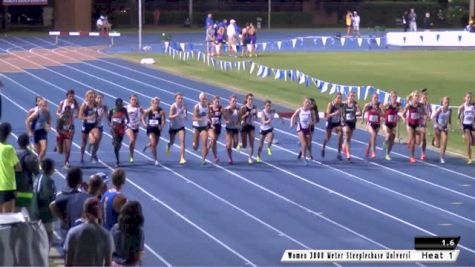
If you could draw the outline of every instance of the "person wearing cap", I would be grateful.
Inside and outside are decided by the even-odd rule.
[[[110,266],[112,262],[112,254],[115,248],[111,233],[100,225],[99,221],[101,217],[101,205],[99,201],[96,197],[90,197],[84,202],[83,211],[85,222],[70,229],[66,237],[63,248],[65,252],[65,266]]]
[[[231,18],[230,23],[227,27],[227,36],[228,52],[229,56],[234,56],[234,55],[236,51],[236,47],[238,35],[237,27],[236,22],[233,18],[232,20]]]
[[[19,160],[12,145],[8,144],[7,140],[10,135],[12,131],[12,126],[8,123],[1,123],[0,126],[0,213],[5,213],[14,212],[15,208],[16,188],[15,171],[19,172],[22,171],[21,165]]]
[[[119,157],[119,153],[121,146],[122,141],[125,134],[126,125],[129,121],[128,112],[123,105],[123,101],[121,98],[117,98],[115,102],[115,108],[109,109],[108,120],[111,131],[112,139],[112,144],[114,148],[114,151],[116,159],[116,167],[118,167],[120,163]]]

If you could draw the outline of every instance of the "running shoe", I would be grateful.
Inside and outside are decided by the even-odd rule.
[[[248,164],[253,164],[253,162],[252,158],[249,157],[248,160]]]
[[[118,160],[114,166],[114,168],[119,168],[120,164]]]
[[[341,153],[338,153],[337,155],[337,159],[340,160],[342,160],[342,156]]]
[[[262,161],[259,155],[258,157],[257,155],[256,160],[257,163],[261,163]]]
[[[239,152],[240,151],[242,147],[242,145],[243,144],[239,143],[236,148]]]
[[[308,161],[305,159],[303,159],[303,164],[304,166],[308,166]]]
[[[389,155],[388,152],[385,156],[385,159],[388,161],[392,160],[391,159],[390,153]]]
[[[467,164],[469,165],[473,164],[473,160],[472,159],[468,159]]]
[[[301,159],[302,155],[302,152],[299,152],[298,155],[297,159]]]
[[[440,158],[440,162],[441,164],[445,164],[445,162],[444,158]]]
[[[410,157],[409,159],[409,163],[414,164],[412,163],[416,163],[416,159],[414,157]]]
[[[420,159],[424,161],[425,159],[426,161],[426,154],[424,153],[422,153],[420,157]]]
[[[70,167],[69,161],[68,163],[66,160],[64,167],[65,169],[69,169]]]
[[[91,162],[92,164],[96,164],[98,161],[97,157],[95,156],[91,156]]]
[[[181,158],[179,162],[179,164],[183,164],[182,165],[186,163],[186,160],[183,158]]]
[[[129,155],[129,161],[130,163],[134,163],[134,158],[133,157]]]
[[[365,157],[368,158],[370,153],[370,151],[369,146],[366,146],[365,153]]]
[[[228,162],[229,165],[233,165],[233,160],[231,159],[229,159]]]
[[[268,147],[267,149],[267,153],[270,157],[272,155],[272,151],[271,147]]]
[[[207,164],[206,159],[202,159],[201,162],[202,167],[203,166]]]
[[[325,158],[325,151],[323,148],[321,151],[321,157],[324,158]]]
[[[214,162],[217,163],[219,162],[219,159],[216,155],[214,158]]]
[[[165,152],[167,157],[170,156],[171,152],[170,150],[170,146],[168,145],[167,144],[166,151]]]
[[[154,165],[157,166],[159,165],[159,161],[157,160],[155,160]]]
[[[376,154],[373,150],[371,153],[371,157],[372,159],[376,158]]]

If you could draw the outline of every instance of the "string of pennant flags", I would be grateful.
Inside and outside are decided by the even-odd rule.
[[[369,46],[374,45],[381,48],[382,41],[384,41],[385,37],[381,37],[365,36],[359,37],[343,36],[339,37],[335,36],[307,36],[305,37],[298,37],[291,39],[277,41],[261,42],[256,44],[256,51],[273,51],[285,49],[295,49],[299,47],[302,47],[306,44],[323,47],[332,46],[336,46],[345,47],[345,44],[353,43],[361,47],[365,44]],[[166,51],[169,47],[173,47],[175,49],[185,51],[190,51],[197,50],[196,47],[202,47],[203,43],[169,42],[170,41],[164,42]],[[235,44],[232,48],[236,51],[240,46]],[[227,46],[223,46],[223,50],[227,50]]]
[[[165,54],[176,60],[186,61],[193,60],[204,64],[218,71],[231,71],[246,72],[257,77],[285,81],[292,81],[300,85],[307,87],[315,87],[320,93],[333,95],[340,92],[343,96],[348,96],[350,92],[354,92],[358,100],[366,100],[374,94],[378,94],[380,103],[385,103],[389,101],[390,93],[382,89],[378,89],[371,85],[343,85],[321,80],[311,76],[299,70],[291,69],[285,69],[275,68],[260,64],[251,60],[230,61],[213,58],[204,52],[197,50],[176,49],[166,44]],[[406,99],[398,96],[398,100],[404,107],[406,104]],[[431,104],[433,111],[441,105],[436,104]]]

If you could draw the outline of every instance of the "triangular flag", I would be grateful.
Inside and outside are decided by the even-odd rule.
[[[261,65],[258,67],[257,76],[262,76],[264,71],[264,66]]]
[[[201,51],[198,51],[196,60],[199,61],[200,61],[201,55],[202,54]]]
[[[277,41],[277,46],[279,50],[281,49],[282,45],[282,41]]]
[[[368,90],[368,87],[366,86],[361,86],[360,89],[361,87],[360,99],[365,100],[366,100],[368,92],[367,88]]]
[[[375,39],[378,46],[379,47],[381,42],[381,38],[378,37],[376,38]]]
[[[262,43],[263,51],[266,51],[267,45],[267,43]]]
[[[241,62],[240,61],[236,62],[237,64],[237,70],[240,71],[241,67]]]
[[[331,84],[329,85],[330,89],[329,94],[334,94],[336,91],[336,85],[335,84]]]
[[[321,81],[322,83],[322,93],[325,93],[328,89],[328,83],[327,83],[323,81]]]
[[[378,100],[380,103],[384,103],[386,98],[386,95],[387,93],[381,90],[380,90],[378,94],[379,97]]]
[[[311,78],[311,80],[315,87],[318,88],[318,80],[314,78]]]
[[[318,39],[316,38],[315,39],[314,37],[313,42],[316,47]]]
[[[250,74],[252,74],[255,68],[255,64],[256,65],[253,61],[251,64],[250,70]]]
[[[246,69],[246,62],[243,61],[242,64],[242,68],[244,72]]]
[[[165,43],[164,41],[165,47],[165,51],[166,53],[169,47],[169,43],[167,40]]]
[[[385,92],[385,96],[383,104],[384,103],[388,103],[389,102],[390,94]]]
[[[369,92],[370,94],[370,90],[368,90],[372,87],[368,86],[365,86],[364,97],[363,99],[366,100],[368,97]]]
[[[362,46],[363,38],[357,38],[358,46],[361,47]]]
[[[215,67],[216,65],[215,59],[213,58],[210,59],[212,67]]]
[[[270,71],[268,67],[264,66],[262,76],[262,78],[264,78],[268,76]]]
[[[232,48],[234,52],[237,52],[237,46],[236,45],[232,45]]]
[[[299,80],[299,84],[304,84],[306,81],[306,75],[302,73],[301,74]]]
[[[306,75],[305,78],[305,83],[306,87],[309,87],[310,83],[310,77]]]
[[[282,71],[284,72],[284,73],[283,77],[284,75],[284,80],[287,81],[287,76],[288,78],[287,74],[287,70]]]
[[[459,35],[458,37],[458,41],[461,42],[462,38],[462,35]]]
[[[298,39],[291,39],[293,49],[294,48],[295,48],[297,40]]]
[[[295,71],[294,70],[290,70],[289,77],[290,75],[290,80],[293,80],[291,81],[295,80]]]
[[[322,36],[322,40],[323,46],[325,46],[327,41],[328,37],[324,36],[323,38]]]
[[[437,34],[436,37],[436,41],[438,42],[440,38],[440,34]]]
[[[346,38],[342,37],[340,38],[341,44],[342,48],[345,44]]]
[[[275,73],[274,79],[275,78],[277,80],[283,79],[282,78],[282,71],[279,69],[277,69]]]
[[[361,98],[361,86],[358,86],[357,89],[357,95],[356,95],[358,100],[362,99]]]
[[[184,50],[185,52],[185,43],[181,43],[179,44],[183,52]]]

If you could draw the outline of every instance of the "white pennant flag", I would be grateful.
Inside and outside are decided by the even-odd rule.
[[[380,46],[381,41],[381,37],[380,39],[379,37],[375,39],[378,46]]]
[[[165,47],[165,51],[166,53],[169,47],[169,43],[167,40],[165,43],[164,41]]]
[[[324,47],[325,46],[327,41],[328,37],[322,37],[322,42]]]
[[[328,86],[329,84],[327,82],[321,81],[323,84],[322,89],[322,93],[324,93],[328,90]]]
[[[329,92],[329,94],[334,94],[336,92],[337,86],[335,84],[331,84],[330,87],[331,88]]]
[[[363,38],[357,38],[357,40],[359,47],[361,47],[363,40]]]
[[[258,68],[258,70],[256,74],[258,77],[262,76],[264,71],[264,66],[260,65]]]
[[[297,40],[298,39],[293,39],[291,40],[292,44],[292,47],[295,48]]]
[[[267,47],[267,43],[262,43],[263,51],[265,51]]]
[[[278,69],[277,70],[275,73],[274,77],[276,80],[280,79],[281,75],[281,71],[282,70]]]
[[[208,54],[206,58],[207,62],[208,67],[210,64],[210,57]]]
[[[384,103],[389,103],[390,94],[385,92],[385,96]]]
[[[240,71],[241,63],[239,60],[237,63],[237,67],[238,71]]]
[[[360,100],[361,98],[361,86],[358,86],[357,89],[357,100]]]
[[[252,74],[255,68],[255,64],[253,61],[251,64],[250,70],[250,74]]]
[[[181,46],[182,51],[185,51],[185,43],[180,43],[180,48]]]
[[[232,45],[232,48],[234,52],[237,52],[237,46],[236,45]]]
[[[279,50],[281,49],[282,45],[282,41],[277,41],[277,46]]]
[[[242,63],[242,68],[244,72],[246,69],[246,62],[244,61],[240,62]]]
[[[302,73],[301,74],[299,81],[299,84],[304,84],[306,81],[306,75]]]
[[[287,81],[287,78],[288,74],[287,70],[284,70],[284,80]]]
[[[340,39],[341,43],[342,48],[345,44],[346,38],[345,37],[341,37]]]
[[[176,54],[175,50],[173,50],[172,59],[175,59]]]
[[[201,57],[201,51],[198,51],[196,60],[199,62]]]
[[[268,67],[264,67],[263,69],[262,78],[264,78],[268,76],[269,72],[269,68]]]

